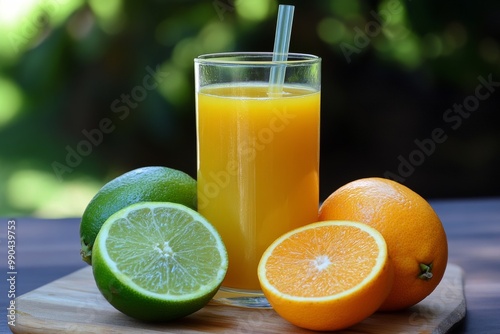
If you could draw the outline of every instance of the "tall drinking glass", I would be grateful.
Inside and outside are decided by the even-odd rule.
[[[320,73],[321,59],[317,56],[302,54],[289,54],[286,61],[272,62],[272,53],[224,53],[203,55],[195,59],[197,142],[197,163],[198,209],[218,230],[227,248],[229,259],[229,268],[219,295],[219,301],[240,306],[264,307],[268,305],[260,290],[257,274],[257,266],[264,251],[277,238],[286,232],[317,220],[319,197],[319,139],[320,117]],[[270,72],[278,70],[285,74],[283,86],[269,85]]]

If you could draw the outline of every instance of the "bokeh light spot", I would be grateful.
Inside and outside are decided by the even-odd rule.
[[[41,0],[4,0],[0,2],[0,25],[13,29],[17,27],[22,23],[23,19],[30,15],[33,9]]]
[[[124,14],[122,10],[122,0],[108,0],[104,1],[98,0],[90,0],[89,4],[97,17],[100,25],[102,29],[106,32],[110,34],[116,33],[120,31],[124,24]]]
[[[187,73],[170,63],[167,63],[161,66],[161,71],[169,74],[166,78],[165,82],[158,86],[158,90],[161,95],[170,103],[174,105],[179,105],[183,103],[190,98],[191,94],[190,88],[190,84],[189,80],[192,79],[187,77]],[[191,62],[193,61],[193,58],[190,58]]]
[[[206,52],[216,52],[225,51],[231,49],[233,43],[235,39],[234,33],[231,29],[231,27],[221,22],[214,22],[203,28],[198,37],[198,41]]]
[[[200,54],[203,53],[203,49],[197,39],[193,37],[187,37],[178,42],[174,48],[172,55],[172,59],[175,64],[180,67],[184,67],[185,68],[193,66],[193,59]]]
[[[393,55],[398,61],[404,65],[409,68],[414,68],[421,63],[421,53],[419,40],[417,36],[410,34],[407,38],[400,40],[396,43],[393,44]]]
[[[319,22],[317,26],[317,32],[320,38],[327,43],[334,44],[340,42],[344,37],[346,33],[346,28],[344,24],[340,21],[333,18],[325,18]]]
[[[7,182],[6,195],[8,202],[15,208],[19,210],[30,210],[35,216],[42,217],[80,217],[89,201],[99,189],[101,185],[96,182],[86,178],[78,180],[66,181],[63,183],[58,181],[55,175],[43,171],[31,169],[22,169],[13,173],[9,178]]]
[[[238,15],[248,20],[255,21],[262,21],[270,15],[271,9],[271,5],[275,1],[265,0],[254,0],[250,1],[246,0],[237,0],[233,3],[235,3],[235,7]]]
[[[14,83],[7,79],[0,77],[0,128],[10,122],[19,112],[22,105],[22,94],[19,88]]]

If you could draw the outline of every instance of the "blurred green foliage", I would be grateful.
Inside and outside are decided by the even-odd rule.
[[[273,0],[141,1],[121,0],[2,0],[0,4],[0,216],[31,215],[50,217],[80,216],[89,200],[104,182],[128,170],[147,165],[166,165],[196,176],[196,148],[193,80],[193,58],[200,54],[225,51],[255,51],[272,50],[278,1]],[[466,1],[358,0],[287,1],[296,6],[290,51],[317,54],[323,58],[321,176],[322,199],[337,187],[355,178],[397,172],[402,158],[408,160],[418,148],[414,141],[432,138],[433,129],[442,128],[447,140],[436,144],[401,181],[426,197],[500,195],[500,181],[496,173],[500,167],[499,92],[494,91],[454,128],[443,119],[446,111],[475,93],[480,78],[500,82],[500,4],[495,0],[474,3]]]

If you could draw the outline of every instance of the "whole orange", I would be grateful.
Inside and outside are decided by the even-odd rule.
[[[341,187],[332,193],[322,204],[319,211],[319,220],[347,220],[365,223],[377,229],[383,236],[387,243],[389,257],[394,270],[394,282],[391,292],[380,308],[385,311],[398,310],[412,306],[426,297],[436,288],[443,276],[446,268],[448,256],[448,250],[446,233],[438,216],[427,201],[409,188],[397,182],[387,179],[371,177],[353,181]]]

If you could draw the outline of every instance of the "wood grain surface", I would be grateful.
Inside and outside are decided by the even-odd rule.
[[[234,334],[245,333],[312,333],[290,324],[281,318],[272,310],[253,310],[214,304],[210,304],[192,315],[170,323],[150,324],[137,321],[126,316],[113,308],[100,294],[95,285],[90,267],[86,267],[17,298],[17,319],[16,326],[10,329],[15,333],[173,333],[216,333],[225,332]],[[410,333],[446,333],[450,328],[464,317],[466,312],[466,304],[464,294],[464,273],[458,265],[449,264],[442,281],[433,293],[420,303],[405,311],[388,313],[376,313],[355,326],[337,333],[395,334]]]

